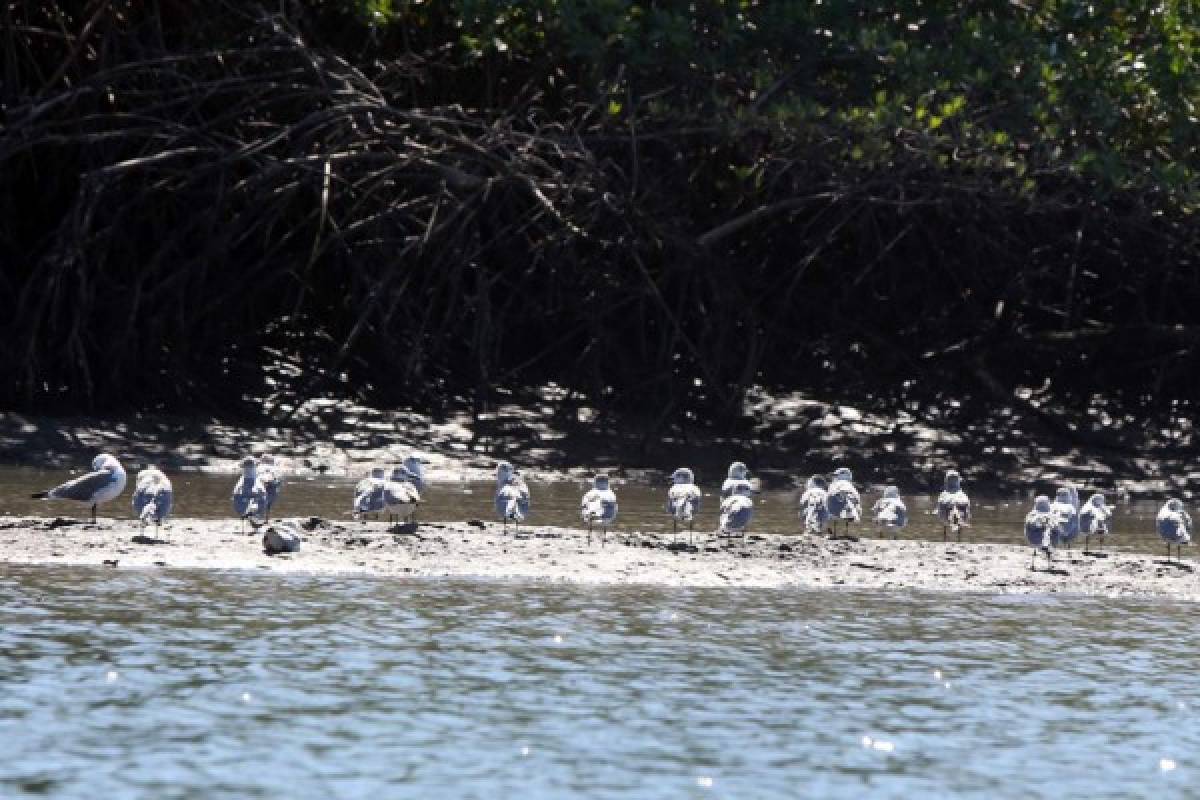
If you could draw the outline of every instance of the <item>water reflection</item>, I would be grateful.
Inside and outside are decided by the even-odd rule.
[[[1195,777],[1189,759],[1200,744],[1193,665],[1199,640],[1192,607],[1163,601],[893,593],[569,587],[479,582],[422,582],[229,574],[151,573],[7,567],[0,573],[0,733],[7,746],[0,768],[0,797],[35,793],[96,797],[565,796],[897,797],[935,795],[1061,797],[1182,793]]]

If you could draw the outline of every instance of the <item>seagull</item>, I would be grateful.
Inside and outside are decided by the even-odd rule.
[[[91,505],[91,521],[96,522],[97,506],[118,497],[125,487],[127,479],[126,473],[115,457],[102,453],[94,458],[91,465],[92,471],[49,490],[35,493],[30,496],[35,499],[66,499]]]
[[[1054,545],[1066,544],[1069,550],[1070,544],[1078,535],[1080,531],[1079,518],[1079,510],[1080,506],[1078,492],[1074,486],[1069,485],[1057,488],[1055,500],[1051,504],[1051,509],[1059,518],[1059,528],[1058,539]]]
[[[369,474],[357,483],[354,490],[353,511],[353,516],[358,519],[369,513],[378,514],[384,510],[384,485],[386,481],[384,467],[376,466],[370,469]]]
[[[745,464],[741,462],[734,462],[728,467],[727,477],[722,486],[721,491],[721,498],[723,500],[733,495],[736,489],[740,484],[744,483],[752,488],[748,478],[748,470]]]
[[[1158,513],[1156,520],[1156,525],[1159,535],[1167,543],[1167,558],[1170,562],[1171,544],[1176,545],[1178,555],[1178,548],[1184,544],[1190,544],[1190,537],[1192,526],[1192,520],[1179,499],[1173,498],[1167,500]]]
[[[1034,570],[1038,549],[1045,553],[1049,565],[1053,560],[1051,551],[1059,539],[1062,521],[1059,515],[1052,510],[1051,503],[1047,495],[1040,495],[1035,498],[1034,507],[1026,516],[1024,529],[1027,542],[1035,548],[1030,568]]]
[[[593,488],[583,495],[581,503],[581,514],[583,521],[587,524],[589,545],[591,540],[592,529],[594,525],[600,525],[602,529],[601,542],[603,546],[607,529],[614,521],[618,512],[618,507],[616,495],[609,485],[609,477],[604,474],[596,474],[593,480]]]
[[[837,519],[844,520],[846,524],[845,528],[847,535],[850,523],[860,521],[862,513],[861,500],[858,490],[853,486],[851,470],[843,467],[836,469],[833,473],[833,480],[829,487],[826,500],[829,511],[834,520],[835,530]]]
[[[945,475],[943,491],[939,495],[937,501],[937,514],[943,525],[943,541],[947,541],[947,530],[954,533],[957,540],[961,542],[961,529],[970,525],[971,519],[971,505],[969,497],[962,488],[960,474],[955,470],[948,470]]]
[[[281,465],[272,454],[264,454],[259,459],[258,475],[262,481],[267,494],[265,517],[269,520],[271,511],[281,490],[283,482],[281,470]]]
[[[750,522],[753,515],[754,504],[752,498],[753,490],[749,481],[740,481],[733,487],[731,495],[722,500],[720,510],[720,517],[718,531],[718,536],[724,535],[729,536],[736,534],[744,537],[746,528]]]
[[[496,468],[496,485],[495,508],[503,523],[506,532],[509,521],[514,522],[518,525],[530,514],[530,492],[525,480],[514,468],[512,464],[506,461],[499,461]]]
[[[804,523],[805,532],[815,534],[823,532],[831,517],[827,502],[828,481],[822,476],[814,475],[807,480],[805,490],[799,499],[800,509],[799,514]]]
[[[383,492],[384,507],[390,518],[393,514],[400,520],[410,523],[422,499],[416,484],[417,479],[405,466],[398,466],[393,468],[390,480],[385,481]]]
[[[908,520],[908,513],[905,505],[899,494],[898,487],[888,485],[885,489],[882,497],[877,500],[872,508],[875,513],[875,521],[879,526],[892,531],[892,538],[896,539],[896,531],[905,527]]]
[[[681,467],[672,474],[672,485],[668,490],[665,510],[672,518],[673,542],[679,526],[686,525],[689,532],[689,544],[691,540],[695,514],[700,510],[702,499],[702,491],[695,485],[694,472],[689,468]]]
[[[1079,512],[1079,524],[1082,532],[1085,536],[1085,545],[1084,552],[1087,553],[1091,537],[1105,537],[1109,532],[1109,526],[1113,513],[1113,508],[1106,505],[1106,499],[1102,493],[1094,493]]]
[[[170,513],[173,503],[173,490],[171,482],[162,471],[154,467],[149,467],[138,472],[135,482],[135,488],[132,498],[133,513],[139,518],[142,527],[153,524],[157,532],[161,524]]]
[[[243,532],[247,519],[255,529],[264,522],[268,511],[268,495],[267,490],[257,470],[258,462],[252,457],[245,457],[240,464],[242,473],[235,485],[232,495],[233,510],[242,520]]]
[[[424,492],[427,488],[424,471],[424,466],[427,462],[418,456],[414,455],[409,455],[401,462],[410,475],[410,480],[419,492]]]

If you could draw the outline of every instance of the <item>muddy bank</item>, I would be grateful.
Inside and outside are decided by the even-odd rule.
[[[260,534],[241,531],[237,521],[179,519],[155,533],[132,522],[101,519],[96,524],[73,518],[28,518],[0,517],[0,562],[19,564],[107,565],[122,568],[185,568],[255,570],[308,573],[353,573],[388,576],[490,578],[598,584],[648,584],[674,586],[886,588],[1024,594],[1066,593],[1115,596],[1148,595],[1200,601],[1200,586],[1191,561],[1168,563],[1162,555],[1059,552],[1050,571],[1041,560],[1038,571],[1031,571],[1029,548],[989,544],[829,539],[806,536],[750,535],[744,540],[725,541],[697,534],[694,547],[659,533],[609,533],[603,544],[580,529],[532,526],[517,533],[490,522],[434,523],[394,527],[382,522],[334,522],[315,518],[291,520],[302,531],[303,545],[298,553],[270,556],[263,552]]]

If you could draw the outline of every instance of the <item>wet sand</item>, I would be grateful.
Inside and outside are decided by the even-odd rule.
[[[585,530],[532,526],[515,533],[491,522],[426,523],[394,527],[382,522],[338,522],[314,518],[289,520],[301,529],[304,544],[298,553],[269,556],[263,552],[260,533],[242,533],[234,520],[175,519],[158,534],[131,521],[100,520],[95,524],[73,517],[0,517],[0,563],[54,565],[106,565],[118,568],[261,570],[276,573],[358,574],[389,576],[506,579],[593,584],[649,584],[671,586],[714,587],[909,589],[1010,594],[1062,593],[1115,596],[1141,595],[1200,601],[1200,587],[1192,561],[1168,563],[1163,555],[1109,552],[1085,555],[1079,551],[1058,551],[1050,571],[1039,555],[1038,571],[1030,571],[1031,549],[1012,545],[839,539],[765,534],[728,541],[697,533],[694,547],[657,532],[609,534],[602,546],[597,536],[589,546]]]

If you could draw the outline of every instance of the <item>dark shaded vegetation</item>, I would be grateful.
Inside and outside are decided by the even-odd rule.
[[[432,408],[466,397],[486,407],[491,388],[558,383],[593,405],[655,416],[663,424],[723,421],[740,413],[745,388],[798,389],[912,410],[951,396],[973,404],[1022,404],[1063,436],[1086,438],[1094,420],[1171,417],[1195,404],[1199,300],[1197,11],[1181,0],[1134,11],[1105,2],[831,3],[448,0],[444,2],[30,2],[0,3],[0,112],[0,406],[38,410],[121,408],[235,410],[245,397],[339,394]]]

